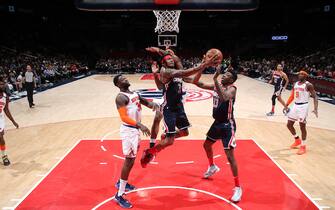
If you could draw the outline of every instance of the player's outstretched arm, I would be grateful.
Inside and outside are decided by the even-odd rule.
[[[312,99],[313,97],[314,105],[314,110],[312,111],[316,116],[317,118],[318,116],[318,97],[315,91],[314,86],[310,83],[308,83],[307,85],[307,89],[311,94]]]
[[[286,106],[289,106],[292,102],[294,99],[295,91],[294,93],[294,89],[293,87],[290,95],[286,103]]]
[[[19,126],[17,122],[16,122],[12,116],[10,111],[9,108],[9,100],[6,100],[6,104],[4,110],[4,111],[6,115],[11,121],[16,128],[19,128]]]
[[[153,110],[154,111],[158,111],[160,107],[157,103],[151,102],[150,102],[144,98],[143,97],[139,97],[140,101],[141,104]]]
[[[221,69],[219,68],[217,68],[216,73],[215,73],[213,78],[214,82],[215,88],[216,89],[218,94],[221,101],[227,101],[235,97],[236,93],[236,88],[232,86],[227,89],[228,90],[223,90],[223,88],[221,84],[219,83],[218,78],[218,77],[220,74]]]
[[[149,47],[145,48],[145,49],[150,52],[159,54],[161,56],[168,54],[168,52],[164,50],[157,47]]]
[[[214,65],[216,61],[217,57],[217,55],[216,55],[212,57],[199,65],[195,67],[190,68],[186,70],[182,70],[168,69],[162,68],[161,73],[162,76],[166,78],[173,78],[177,77],[182,78],[190,76],[199,72],[201,72],[207,67]]]
[[[153,62],[151,66],[152,72],[154,76],[154,80],[156,85],[159,90],[162,90],[164,88],[164,84],[161,81],[159,77],[159,67],[157,63],[158,62]]]
[[[199,81],[193,84],[195,84],[195,85],[203,89],[212,90],[214,90],[214,84],[206,83]]]
[[[194,75],[195,76],[185,78],[184,80],[185,82],[192,83],[198,86],[199,85],[197,85],[202,75],[202,72],[199,72]],[[206,58],[206,55],[203,55],[202,63],[203,62],[204,62]],[[205,84],[203,83],[199,84],[201,85]],[[213,87],[215,86],[213,85],[212,85]],[[203,88],[206,89],[208,88]]]

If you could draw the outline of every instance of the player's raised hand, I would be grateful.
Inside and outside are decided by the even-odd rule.
[[[217,63],[218,55],[215,55],[209,58],[207,57],[206,56],[204,64],[207,66],[212,66],[216,64]]]
[[[158,73],[159,72],[159,68],[157,62],[155,61],[153,61],[151,67],[152,73]]]
[[[318,110],[316,109],[315,108],[312,112],[314,113],[317,118],[318,118]]]
[[[153,53],[158,53],[159,52],[159,48],[155,47],[148,47],[144,49],[147,49],[145,50]]]
[[[213,79],[217,79],[221,72],[221,67],[222,65],[221,64],[216,67],[216,71],[213,77]]]

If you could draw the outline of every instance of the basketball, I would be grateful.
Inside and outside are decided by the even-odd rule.
[[[219,49],[213,48],[209,50],[208,50],[206,54],[206,59],[208,59],[216,55],[217,55],[217,60],[215,64],[216,67],[217,65],[221,64],[223,58],[223,54],[222,53]]]

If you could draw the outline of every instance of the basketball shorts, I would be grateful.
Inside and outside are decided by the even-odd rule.
[[[273,95],[278,96],[276,97],[280,96],[283,90],[283,87],[281,86],[275,86],[274,93]]]
[[[163,107],[163,115],[164,121],[163,119],[164,125],[164,127],[166,134],[171,135],[177,134],[176,133],[176,127],[180,130],[186,129],[190,127],[191,126],[185,113],[183,105],[182,104],[179,108],[171,110],[168,106]]]
[[[135,158],[139,149],[140,143],[140,133],[139,129],[133,127],[129,127],[125,125],[121,125],[120,130],[120,134],[122,142],[122,148],[124,156],[131,158]]]
[[[236,147],[236,143],[235,134],[236,130],[235,121],[233,120],[229,120],[231,121],[226,123],[215,121],[214,121],[209,130],[207,133],[207,140],[214,141],[216,141],[221,140],[225,149],[229,149],[234,148]]]
[[[292,108],[290,110],[287,115],[288,116],[288,120],[293,121],[297,121],[301,123],[306,123],[307,115],[308,117],[308,111],[309,105],[308,103],[305,103],[301,104],[294,104]]]

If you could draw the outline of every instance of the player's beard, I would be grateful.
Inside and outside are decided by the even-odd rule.
[[[130,87],[130,83],[128,83],[124,85],[124,88],[128,89]]]

